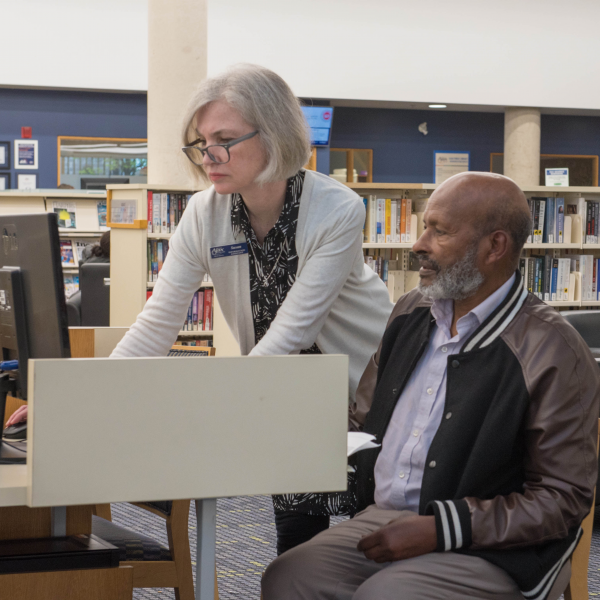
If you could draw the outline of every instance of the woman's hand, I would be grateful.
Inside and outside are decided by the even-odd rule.
[[[16,410],[7,421],[5,426],[10,426],[27,420],[28,407],[25,405]]]

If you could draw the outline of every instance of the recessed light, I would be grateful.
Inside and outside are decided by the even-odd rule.
[[[430,103],[429,108],[445,108],[448,106],[444,104],[431,104]]]

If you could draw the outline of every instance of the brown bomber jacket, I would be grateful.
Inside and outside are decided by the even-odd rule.
[[[557,312],[524,290],[519,272],[505,300],[471,336],[459,353],[448,357],[446,409],[453,418],[443,419],[429,449],[421,491],[420,514],[435,514],[439,551],[452,551],[477,555],[505,569],[516,581],[526,599],[545,599],[563,564],[570,557],[580,536],[580,524],[591,508],[597,472],[596,444],[600,397],[600,370],[582,338]],[[434,320],[430,311],[431,301],[415,290],[401,298],[392,313],[379,348],[362,376],[351,412],[351,426],[373,433],[381,442],[399,397],[426,346]],[[374,468],[379,448],[357,454],[359,510],[374,502]]]

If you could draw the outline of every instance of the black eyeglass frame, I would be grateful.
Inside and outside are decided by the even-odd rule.
[[[197,144],[203,141],[202,138],[197,139],[189,145],[181,148],[182,150],[190,161],[197,166],[202,166],[202,164],[195,163],[191,157],[187,154],[187,150],[192,148],[200,151],[203,159],[206,153],[212,161],[218,164],[227,164],[230,160],[230,154],[229,149],[233,146],[253,137],[257,135],[260,131],[256,130],[255,131],[230,141],[230,142],[223,144],[214,144],[203,148],[197,147]],[[219,147],[224,148],[227,153],[228,158],[227,161],[223,162],[216,160],[209,150],[215,147]]]

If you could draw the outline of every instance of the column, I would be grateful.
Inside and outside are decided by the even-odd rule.
[[[504,174],[512,179],[522,187],[527,187],[540,185],[540,178],[539,174],[540,164],[541,113],[538,108],[506,107],[505,112],[504,163]]]
[[[193,182],[183,167],[187,159],[181,150],[180,132],[183,115],[188,102],[195,88],[207,74],[207,0],[148,0],[148,183],[157,185],[166,184],[176,186],[191,187]]]

